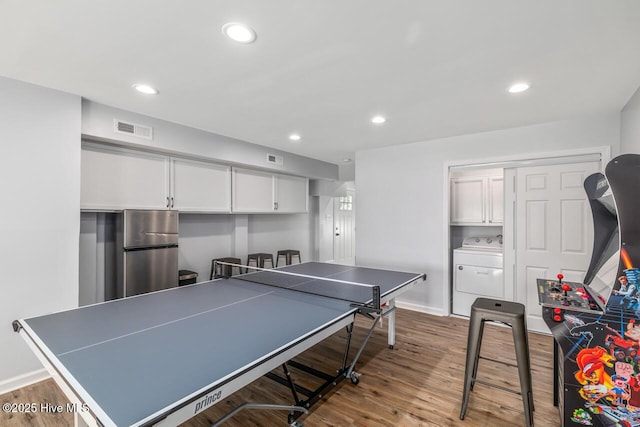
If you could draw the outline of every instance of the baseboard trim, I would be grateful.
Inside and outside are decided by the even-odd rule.
[[[399,308],[406,309],[423,313],[435,315],[443,317],[444,313],[442,309],[418,304],[400,301],[396,300],[395,306]]]
[[[0,395],[13,391],[44,380],[50,377],[49,373],[43,368],[38,370],[37,370],[8,379],[0,382]]]

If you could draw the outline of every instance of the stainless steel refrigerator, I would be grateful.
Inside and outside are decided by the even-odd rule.
[[[116,297],[121,298],[178,286],[178,211],[168,210],[125,210],[116,218],[116,262],[117,266]]]

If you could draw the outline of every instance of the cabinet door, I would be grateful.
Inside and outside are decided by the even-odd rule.
[[[274,211],[274,174],[263,172],[244,169],[233,168],[232,173],[232,208],[233,212],[242,213],[265,213]]]
[[[276,212],[283,213],[306,213],[308,210],[308,179],[304,178],[282,175],[276,175],[276,196],[275,200],[276,204]]]
[[[231,167],[211,163],[177,159],[172,159],[171,177],[172,187],[171,195],[172,209],[188,212],[231,212]]]
[[[141,209],[166,209],[168,201],[168,184],[169,166],[168,161],[165,157],[139,152],[114,148],[104,148],[89,144],[84,144],[81,153],[81,210],[119,210],[132,208]]]
[[[489,224],[502,224],[504,220],[504,182],[503,177],[488,177],[489,200],[488,207],[489,207],[488,220]]]
[[[455,178],[451,180],[451,203],[450,222],[453,224],[483,224],[485,220],[485,184],[486,178]]]

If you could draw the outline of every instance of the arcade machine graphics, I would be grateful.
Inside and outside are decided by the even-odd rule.
[[[591,262],[584,279],[584,283],[564,282],[560,273],[557,280],[537,279],[539,300],[543,308],[543,318],[554,335],[554,403],[559,409],[562,426],[580,425],[640,427],[640,306],[638,289],[640,282],[640,239],[640,221],[636,218],[640,205],[637,201],[640,193],[640,155],[624,155],[611,160],[605,170],[605,174],[593,174],[586,179],[584,185],[592,210],[594,226],[594,244]]]

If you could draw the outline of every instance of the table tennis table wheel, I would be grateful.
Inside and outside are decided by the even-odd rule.
[[[353,384],[358,384],[359,382],[360,374],[354,371],[350,374],[350,379]]]

